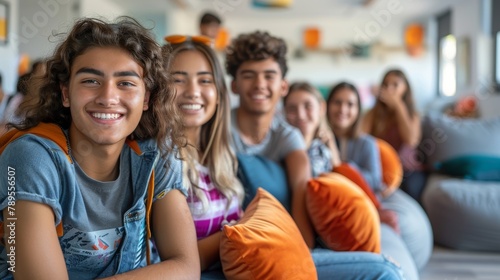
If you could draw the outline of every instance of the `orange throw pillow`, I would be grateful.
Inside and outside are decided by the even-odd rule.
[[[351,181],[342,175],[335,173],[325,173],[316,178],[312,179],[308,182],[306,197],[306,206],[310,216],[313,226],[318,234],[330,249],[337,251],[367,251],[376,253],[380,253],[381,247],[380,222],[378,213],[373,204],[364,192]]]
[[[358,170],[357,170],[347,163],[343,163],[333,169],[333,172],[338,173],[344,176],[349,179],[362,189],[364,192],[370,199],[376,208],[380,209],[381,205],[380,202],[366,181],[359,172]]]
[[[310,252],[300,232],[292,218],[278,200],[262,188],[258,188],[256,195],[247,207],[241,220],[234,226],[224,226],[220,244],[220,256],[224,274],[227,279],[317,279],[316,269]]]
[[[382,176],[383,181],[387,187],[387,189],[383,190],[382,194],[385,198],[388,196],[399,187],[402,181],[403,177],[403,170],[402,166],[401,161],[398,154],[394,148],[390,144],[384,140],[376,138],[376,142],[379,149],[381,162]]]

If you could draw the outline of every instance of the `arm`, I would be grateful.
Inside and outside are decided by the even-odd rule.
[[[291,192],[291,215],[296,223],[305,241],[309,248],[314,248],[314,231],[310,220],[308,216],[305,201],[306,189],[308,180],[311,178],[311,171],[307,153],[303,150],[297,150],[288,154],[285,159],[286,171]]]
[[[129,279],[200,279],[200,268],[199,259],[196,247],[196,238],[194,224],[185,197],[177,190],[171,190],[164,198],[157,200],[153,203],[152,216],[152,231],[162,262],[124,273],[107,278],[106,279],[124,280]]]
[[[380,158],[378,149],[374,141],[369,141],[370,138],[361,138],[354,142],[356,146],[353,148],[354,154],[350,156],[350,160],[349,163],[359,170],[363,177],[369,185],[375,192],[380,191],[382,182],[381,168],[380,163]]]
[[[221,235],[220,231],[198,241],[198,250],[202,272],[208,268],[213,264],[219,259],[219,248]]]
[[[421,132],[420,117],[416,114],[411,118],[404,104],[401,101],[396,107],[395,114],[396,112],[396,120],[398,128],[399,133],[403,142],[411,147],[416,147],[419,143],[421,136]]]
[[[333,140],[329,141],[326,143],[331,153],[332,159],[332,164],[333,168],[334,168],[340,165],[341,163],[340,155],[336,143],[335,145],[335,140],[333,137]]]
[[[322,142],[326,144],[326,145],[330,151],[332,159],[332,164],[333,168],[334,168],[340,165],[341,163],[340,155],[337,147],[336,142],[335,136],[332,130],[327,126],[326,121],[325,122],[321,122],[319,127],[318,130],[318,136]]]
[[[421,133],[420,121],[420,117],[416,114],[412,117],[410,117],[408,110],[401,98],[396,95],[386,91],[382,91],[379,98],[384,103],[390,108],[394,111],[395,116],[398,129],[400,135],[403,142],[411,147],[416,147],[420,141]]]
[[[21,200],[16,202],[15,211],[17,220],[13,221],[15,224],[15,244],[9,244],[9,240],[10,228],[7,227],[11,221],[4,219],[4,239],[6,243],[7,252],[9,252],[9,246],[15,246],[15,265],[14,279],[68,279],[68,275],[65,262],[58,239],[54,222],[54,213],[51,207],[44,204]],[[11,217],[8,212],[8,208],[4,208],[3,213],[3,217]]]

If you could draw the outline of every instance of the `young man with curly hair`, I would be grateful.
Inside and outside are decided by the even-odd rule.
[[[281,117],[276,114],[276,106],[287,93],[288,89],[288,82],[284,79],[288,69],[286,58],[287,47],[284,41],[265,32],[258,31],[247,34],[243,34],[234,39],[227,49],[226,70],[232,77],[231,88],[234,93],[239,95],[240,105],[232,111],[232,125],[233,145],[238,153],[254,155],[260,155],[284,166],[291,194],[290,211],[308,247],[312,249],[312,253],[319,279],[402,279],[402,273],[400,269],[381,255],[365,252],[336,252],[322,248],[315,248],[315,234],[308,216],[305,204],[305,194],[307,183],[311,176],[311,170],[304,140],[299,130],[291,126]]]
[[[0,246],[0,279],[196,279],[201,277],[195,230],[186,199],[187,191],[182,184],[182,163],[179,159],[178,148],[185,145],[180,117],[175,102],[175,91],[163,66],[164,54],[149,32],[132,18],[124,17],[114,23],[88,18],[79,19],[47,61],[47,71],[29,96],[36,101],[28,100],[25,119],[19,124],[8,123],[13,129],[0,138],[0,187],[0,222],[4,223]],[[162,262],[146,266],[150,259],[149,237],[153,237]]]

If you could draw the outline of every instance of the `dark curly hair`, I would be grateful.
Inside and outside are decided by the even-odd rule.
[[[237,71],[241,64],[247,61],[261,61],[272,57],[279,65],[282,73],[282,77],[285,77],[288,69],[286,58],[287,46],[283,39],[271,36],[269,33],[257,31],[249,34],[242,34],[232,41],[231,45],[226,48],[226,71],[235,79]]]
[[[186,140],[182,136],[182,124],[180,116],[175,105],[175,92],[172,86],[171,78],[164,68],[164,59],[168,55],[153,38],[150,32],[138,23],[135,19],[128,17],[121,17],[114,23],[107,23],[98,19],[84,18],[77,21],[70,32],[58,46],[46,63],[47,70],[44,75],[32,81],[37,86],[30,86],[33,92],[28,94],[29,98],[22,105],[27,118],[19,124],[10,123],[9,126],[22,130],[36,126],[41,122],[54,123],[65,129],[69,128],[72,120],[69,108],[63,107],[61,85],[69,85],[72,65],[76,58],[89,49],[95,47],[116,47],[127,51],[131,56],[144,70],[144,81],[146,90],[150,92],[149,110],[143,112],[138,126],[130,136],[131,139],[141,140],[155,138],[163,156],[173,150],[174,146],[183,146]]]

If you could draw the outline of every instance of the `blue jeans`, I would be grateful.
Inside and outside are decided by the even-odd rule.
[[[390,261],[382,255],[365,252],[336,252],[328,249],[318,248],[312,249],[312,257],[315,264],[319,280],[383,280],[395,280],[404,279],[402,271],[398,266]],[[201,276],[202,280],[215,279],[225,279],[225,278],[219,263],[211,267],[208,271],[204,271]]]
[[[312,252],[313,260],[315,264],[319,280],[349,279],[356,280],[369,279],[373,280],[404,279],[402,270],[395,264],[389,260],[383,255],[366,252],[336,252],[328,249],[316,248]]]

